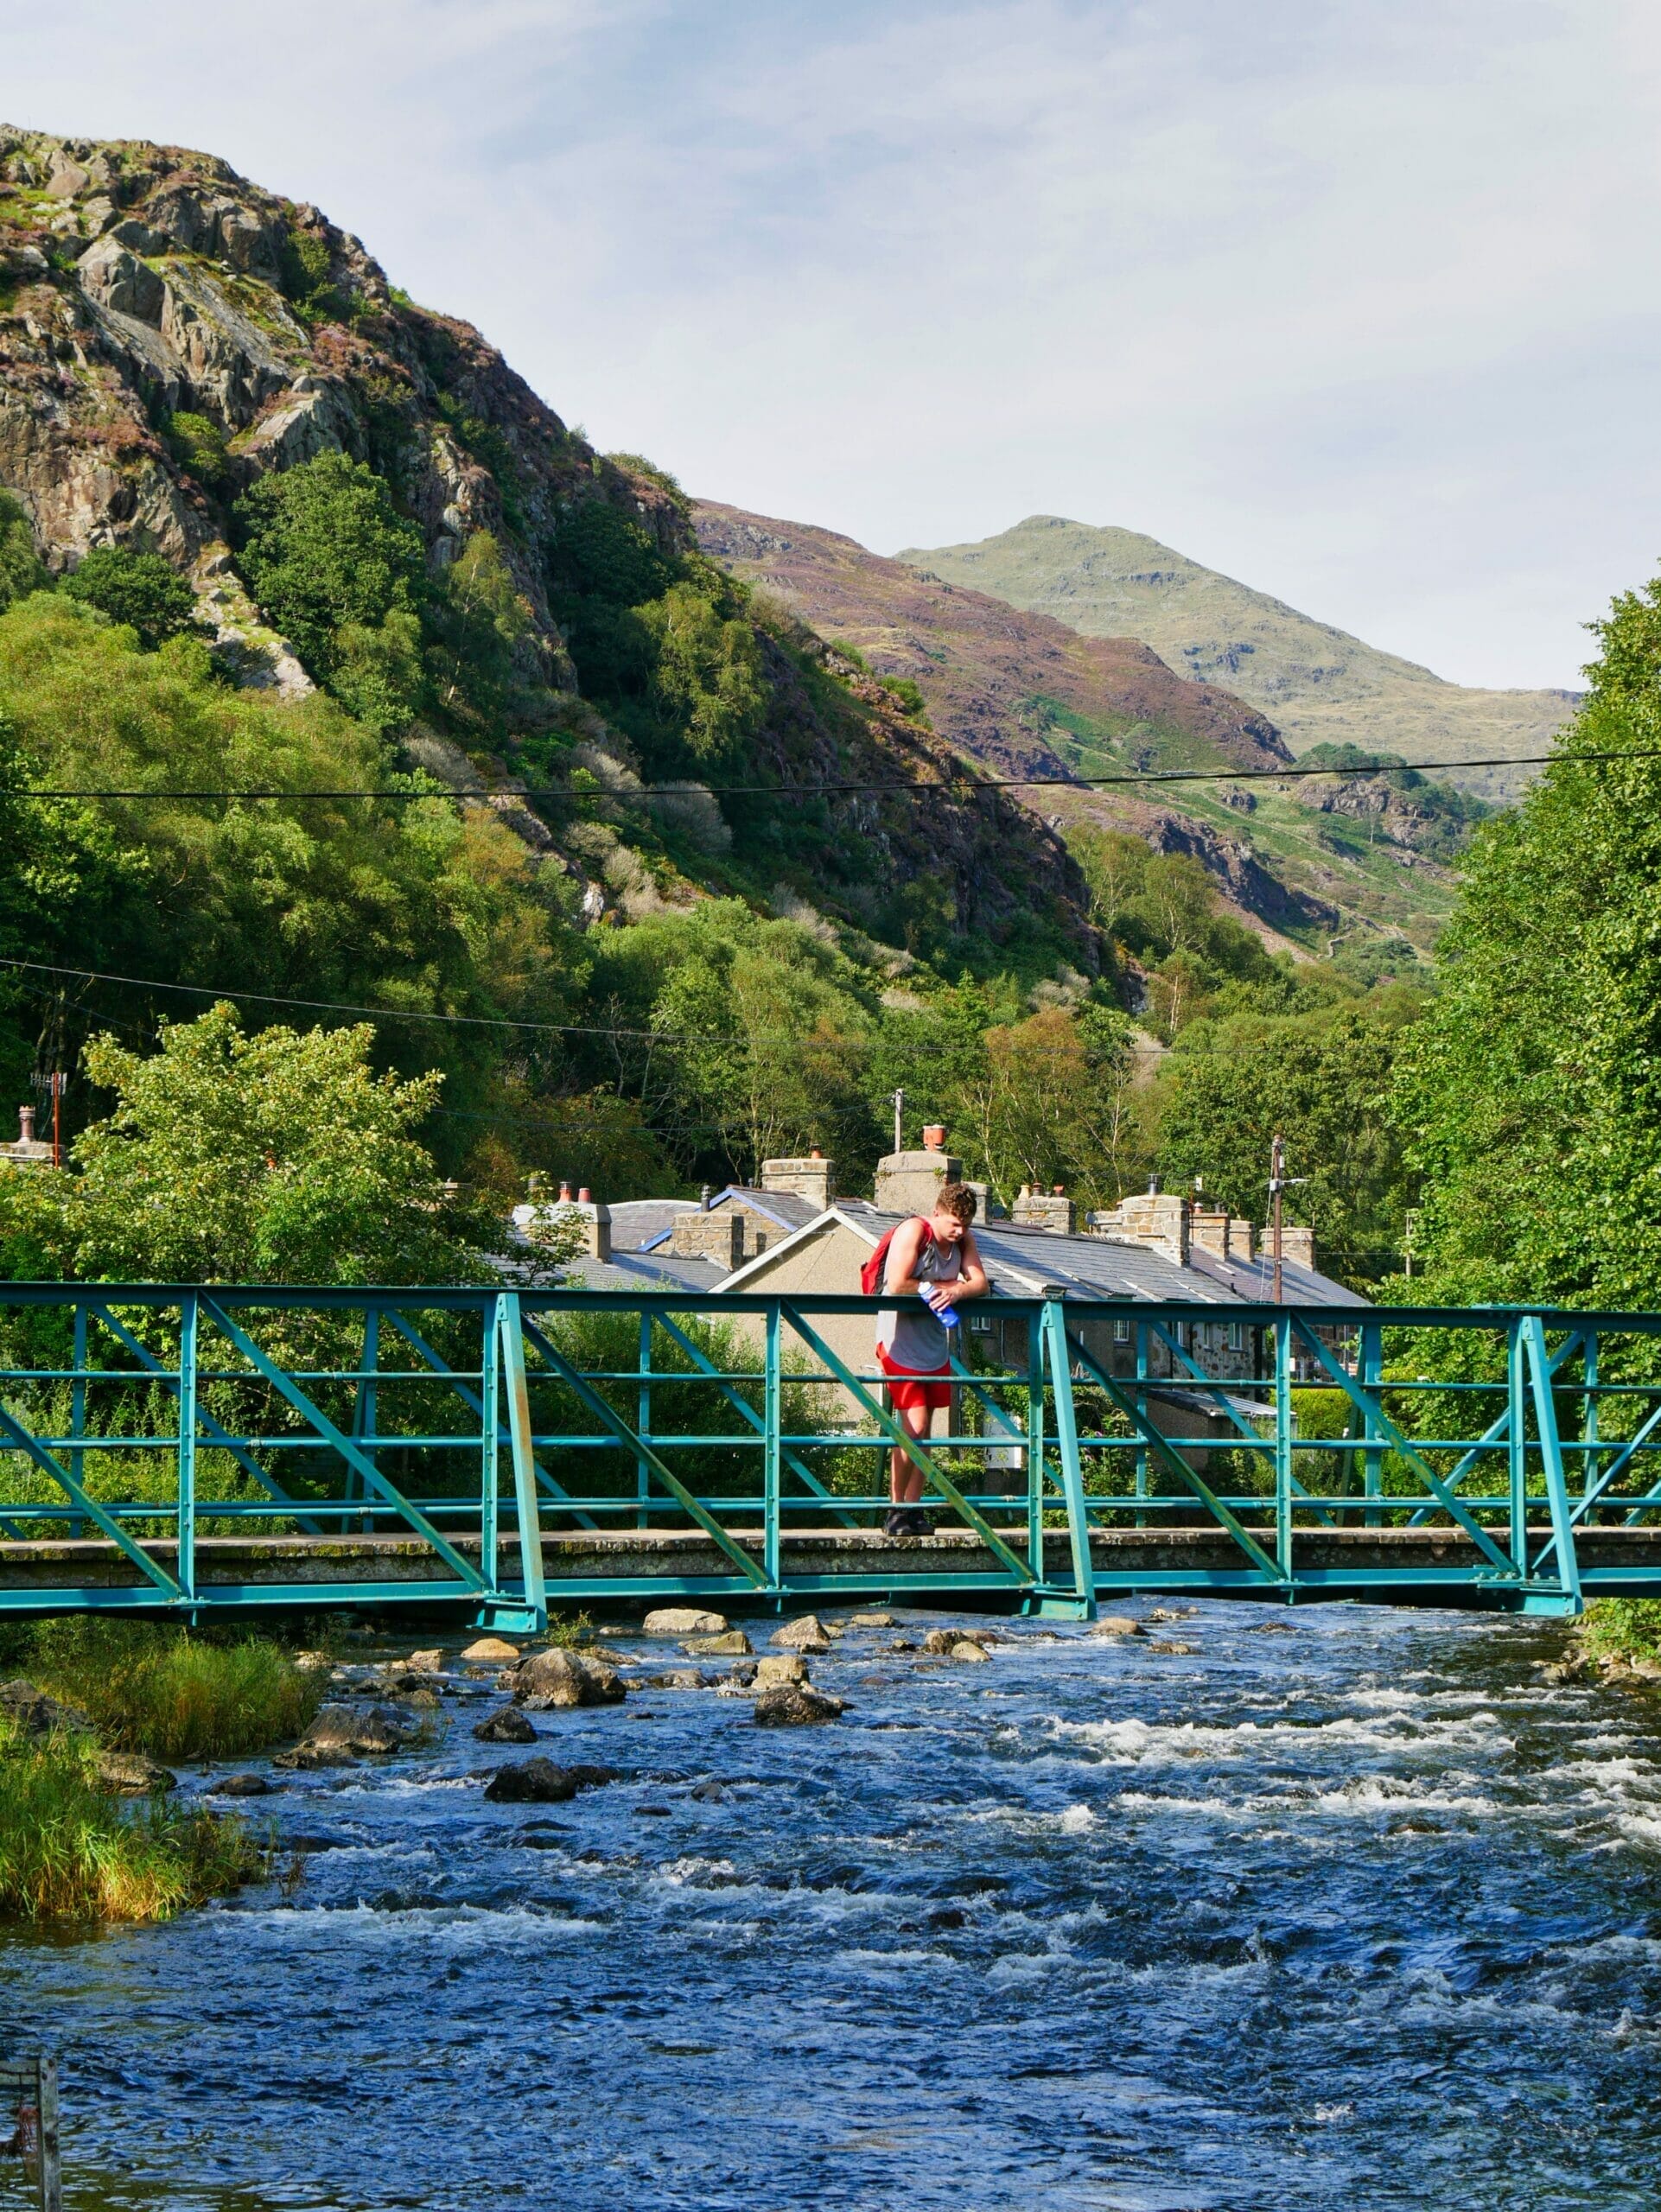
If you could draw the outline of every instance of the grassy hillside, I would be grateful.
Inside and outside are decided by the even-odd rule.
[[[1228,688],[1271,718],[1295,754],[1320,742],[1344,743],[1450,765],[1474,758],[1542,752],[1574,707],[1575,695],[1555,690],[1490,691],[1459,686],[1320,621],[1137,532],[1037,515],[995,537],[973,543],[902,551],[900,562],[1060,620],[1086,636],[1143,640],[1182,676]],[[1490,798],[1514,796],[1530,779],[1527,770],[1472,770],[1454,779],[1464,787]]]
[[[1260,772],[1289,758],[1276,726],[1226,689],[1176,677],[1149,647],[1130,638],[1096,638],[976,589],[878,556],[837,533],[700,501],[694,510],[700,544],[711,559],[865,659],[881,677],[914,688],[940,736],[995,774],[1085,777],[1143,768],[1226,766]],[[1358,771],[1353,780],[1052,790],[1029,795],[1066,832],[1103,828],[1143,837],[1156,851],[1198,859],[1236,910],[1309,950],[1397,936],[1428,950],[1452,903],[1450,867],[1464,833],[1457,802],[1426,785],[1411,790],[1364,754],[1333,756]]]

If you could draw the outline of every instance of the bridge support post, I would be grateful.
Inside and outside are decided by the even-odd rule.
[[[1368,1503],[1363,1516],[1365,1525],[1373,1529],[1383,1524],[1383,1456],[1370,1402],[1362,1411],[1363,1435],[1365,1440],[1363,1487]],[[1360,1333],[1359,1366],[1361,1384],[1369,1399],[1383,1387],[1382,1332],[1376,1324],[1364,1323]]]
[[[1038,1315],[1029,1316],[1028,1330],[1028,1556],[1032,1575],[1040,1583],[1045,1580],[1044,1530],[1044,1507],[1046,1424],[1045,1375],[1042,1334]]]
[[[781,1586],[781,1438],[780,1309],[775,1302],[767,1308],[765,1323],[763,1479],[764,1560],[769,1588],[776,1592]]]
[[[505,1427],[509,1441],[513,1479],[522,1605],[516,1606],[495,1593],[480,1607],[479,1624],[537,1634],[547,1627],[547,1606],[537,1470],[533,1450],[520,1301],[516,1292],[497,1297],[489,1330],[493,1351],[484,1425],[489,1486],[493,1495],[500,1488],[500,1447]],[[493,1562],[491,1579],[493,1592],[500,1588]],[[506,1421],[502,1420],[500,1399],[506,1399]]]
[[[1060,1302],[1052,1300],[1045,1304],[1043,1323],[1053,1398],[1057,1447],[1067,1514],[1077,1618],[1093,1619],[1097,1615],[1096,1588],[1072,1387],[1070,1347]],[[1041,1557],[1038,1570],[1043,1578]]]
[[[73,1440],[67,1457],[70,1473],[78,1485],[84,1483],[85,1451],[78,1440],[84,1435],[86,1424],[88,1335],[87,1308],[83,1301],[76,1301],[73,1320],[73,1355],[74,1377],[71,1389],[71,1433]],[[68,1523],[71,1539],[80,1539],[84,1526],[78,1519]]]
[[[1292,1498],[1295,1417],[1292,1398],[1292,1329],[1289,1317],[1281,1317],[1274,1324],[1276,1430],[1275,1451],[1276,1560],[1281,1575],[1290,1580],[1293,1558]]]
[[[1522,1325],[1513,1320],[1507,1329],[1508,1484],[1509,1551],[1519,1574],[1527,1576],[1527,1441],[1525,1427],[1525,1378]]]
[[[199,1301],[194,1292],[187,1292],[181,1300],[180,1336],[179,1425],[177,1455],[177,1579],[185,1599],[194,1601],[197,1593],[195,1549],[196,1452],[198,1419],[198,1389]]]

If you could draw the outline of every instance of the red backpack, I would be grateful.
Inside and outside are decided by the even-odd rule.
[[[861,1291],[867,1295],[879,1294],[884,1288],[885,1267],[888,1249],[899,1226],[907,1225],[901,1223],[886,1232],[861,1269]],[[925,1246],[934,1242],[932,1230],[924,1218]]]

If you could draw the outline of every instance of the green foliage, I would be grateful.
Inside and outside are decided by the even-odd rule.
[[[1094,917],[1124,951],[1135,957],[1148,973],[1148,1009],[1153,1027],[1168,1039],[1207,1007],[1217,992],[1226,984],[1270,985],[1289,971],[1274,960],[1254,931],[1219,910],[1215,884],[1201,865],[1187,855],[1156,855],[1143,841],[1121,833],[1085,829],[1073,833],[1069,842],[1091,889]]]
[[[49,588],[51,578],[35,551],[32,529],[25,512],[16,499],[0,492],[0,612],[30,593]]]
[[[912,679],[885,677],[879,679],[881,688],[894,697],[910,718],[924,721],[927,719],[926,703],[920,688]]]
[[[523,537],[527,532],[528,522],[524,503],[524,488],[519,467],[506,437],[500,429],[466,408],[453,392],[439,390],[435,397],[440,415],[449,423],[468,454],[489,470],[496,486],[507,526]]]
[[[148,651],[191,629],[194,618],[194,595],[188,583],[160,555],[122,548],[98,548],[88,553],[77,569],[65,578],[60,588],[70,598],[97,609],[114,621],[130,627]]]
[[[69,1617],[40,1624],[30,1632],[24,1662],[29,1678],[48,1694],[86,1713],[101,1744],[168,1761],[225,1758],[255,1752],[302,1734],[323,1699],[325,1675],[301,1671],[276,1643],[248,1635],[228,1642],[143,1623]]]
[[[532,631],[533,615],[493,534],[475,532],[445,575],[442,589],[428,607],[428,657],[431,696],[442,711],[455,721],[490,731],[511,713],[522,714],[531,702],[521,696],[515,679],[515,652]]]
[[[366,728],[381,736],[407,727],[423,696],[424,685],[422,624],[417,616],[404,607],[392,606],[378,624],[346,622],[334,632],[330,689],[347,711]]]
[[[1421,1294],[1438,1300],[1650,1306],[1661,1263],[1661,760],[1595,757],[1661,746],[1661,583],[1621,597],[1603,625],[1588,702],[1520,807],[1480,830],[1455,918],[1442,947],[1442,994],[1404,1055],[1395,1107],[1424,1182],[1419,1241],[1429,1255]]]
[[[226,434],[220,424],[206,416],[188,410],[175,410],[168,416],[164,429],[164,438],[175,459],[207,489],[219,489],[228,479]]]
[[[0,1922],[154,1922],[235,1889],[262,1872],[265,1858],[241,1821],[202,1809],[180,1810],[159,1796],[129,1812],[97,1780],[96,1753],[90,1740],[62,1735],[29,1738],[10,1722],[0,1722]]]
[[[279,1026],[246,1035],[233,1008],[222,1003],[194,1021],[163,1027],[161,1050],[144,1058],[101,1037],[86,1052],[87,1077],[116,1100],[111,1115],[85,1129],[73,1148],[78,1174],[40,1173],[0,1184],[0,1226],[10,1238],[34,1236],[74,1276],[143,1281],[362,1283],[483,1281],[489,1272],[478,1247],[491,1228],[449,1199],[430,1156],[410,1134],[430,1113],[443,1079],[435,1072],[407,1083],[372,1073],[370,1027],[301,1033]]]
[[[428,592],[423,540],[418,526],[396,511],[381,478],[341,453],[330,453],[260,480],[235,505],[234,516],[242,537],[241,565],[251,590],[272,625],[289,637],[308,667],[322,680],[334,679],[349,654],[345,632],[379,631],[390,613],[418,614]],[[398,662],[397,647],[388,645],[377,664],[385,671]]]
[[[356,304],[332,283],[332,257],[326,239],[290,225],[280,247],[279,279],[282,289],[303,322],[314,328],[329,322],[350,321]]]
[[[676,732],[694,760],[703,765],[734,759],[759,728],[767,706],[754,632],[746,622],[729,616],[697,584],[690,582],[673,584],[662,596],[637,612],[653,651],[649,696],[665,735]]]
[[[1391,1084],[1398,1038],[1391,1024],[1362,1011],[1344,1011],[1327,1018],[1281,1020],[1250,1014],[1197,1025],[1184,1033],[1164,1071],[1157,1143],[1158,1165],[1174,1185],[1200,1175],[1211,1201],[1260,1223],[1265,1217],[1271,1139],[1284,1136],[1288,1174],[1306,1179],[1285,1194],[1287,1218],[1314,1228],[1322,1268],[1352,1281],[1374,1280],[1391,1268],[1413,1189],[1401,1134],[1391,1112]]]
[[[1581,1625],[1586,1648],[1595,1656],[1649,1661],[1661,1660],[1661,1599],[1603,1599],[1588,1605]]]

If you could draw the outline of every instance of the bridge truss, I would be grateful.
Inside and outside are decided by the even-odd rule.
[[[537,1630],[552,1605],[694,1595],[762,1608],[837,1598],[951,1599],[1087,1618],[1115,1591],[1444,1605],[1571,1615],[1595,1593],[1661,1594],[1661,1316],[1504,1309],[1259,1307],[1231,1311],[1258,1351],[1250,1376],[1194,1344],[1195,1306],[996,1300],[1002,1348],[1024,1337],[1024,1356],[991,1365],[965,1348],[948,1434],[916,1445],[887,1412],[868,1344],[876,1300],[480,1288],[315,1288],[0,1285],[0,1612],[134,1611],[193,1621],[271,1610],[444,1606],[497,1627]],[[887,1452],[898,1443],[924,1475],[935,1527],[928,1537],[885,1537]]]

